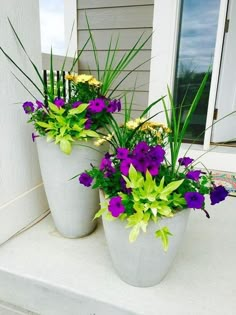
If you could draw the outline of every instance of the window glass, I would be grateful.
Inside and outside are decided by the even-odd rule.
[[[182,9],[182,15],[180,28],[179,43],[176,74],[174,96],[178,108],[184,99],[184,106],[182,110],[182,122],[184,121],[188,109],[208,68],[212,65],[213,61],[219,12],[220,0],[183,0]],[[206,120],[211,78],[210,77],[200,102],[192,119],[192,123],[190,125],[186,134],[186,140],[192,140],[197,138],[198,142],[203,142]],[[186,95],[186,90],[188,91]]]

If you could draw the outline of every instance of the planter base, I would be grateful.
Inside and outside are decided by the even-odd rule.
[[[103,218],[103,224],[106,237],[114,268],[121,279],[131,285],[139,287],[148,287],[156,285],[164,278],[172,264],[182,241],[189,216],[190,210],[187,209],[180,212],[172,218],[166,218],[159,221],[161,227],[168,226],[169,230],[174,235],[169,238],[169,248],[167,252],[164,251],[160,240],[155,238],[155,231],[159,229],[158,225],[153,222],[149,223],[146,233],[141,232],[137,239],[134,243],[130,243],[128,237],[129,237],[130,229],[125,228],[127,223],[119,220],[109,221]]]
[[[62,236],[69,238],[76,238],[85,236],[93,232],[96,227],[96,223],[93,219],[96,212],[99,208],[99,200],[98,191],[85,187],[79,183],[77,178],[70,180],[74,176],[81,173],[86,169],[90,168],[90,164],[97,166],[102,156],[101,153],[83,146],[78,145],[74,145],[71,155],[67,155],[61,152],[59,146],[52,143],[47,143],[45,138],[37,138],[37,146],[41,171],[46,193],[49,205],[56,228]],[[94,148],[92,141],[88,141],[85,145]],[[80,143],[83,145],[86,143],[82,142]]]

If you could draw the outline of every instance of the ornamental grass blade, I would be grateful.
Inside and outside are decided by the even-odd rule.
[[[24,88],[36,101],[37,99],[29,90],[19,78],[12,72],[11,71],[12,74],[15,78]]]
[[[105,95],[111,86],[114,81],[126,68],[141,50],[144,46],[150,39],[153,35],[151,34],[144,40],[142,40],[144,33],[141,34],[141,35],[129,51],[123,55],[116,64],[116,56],[119,51],[118,47],[119,39],[119,35],[113,49],[112,42],[112,38],[110,39],[106,57],[105,60],[105,67],[103,75],[101,79],[100,70],[100,65],[97,51],[98,52],[95,41],[90,26],[87,14],[85,14],[86,18],[87,25],[91,40],[92,44],[94,58],[97,70],[98,79],[103,81],[101,93]],[[108,96],[110,98],[124,80],[134,71],[150,60],[150,58],[129,72],[116,86]]]
[[[141,118],[143,118],[151,109],[153,107],[158,103],[163,100],[166,96],[162,96],[162,97],[152,103],[145,109],[140,117]],[[161,113],[160,111],[159,113]],[[153,117],[155,117],[154,115]]]
[[[71,67],[69,72],[72,72],[73,71],[75,66],[79,59],[85,49],[87,45],[90,40],[90,39],[89,37],[80,51],[77,52],[79,52],[77,56],[74,60],[72,66],[73,67]]]
[[[53,62],[53,57],[52,48],[51,46],[50,57],[50,68],[49,79],[50,81],[49,94],[51,102],[55,101],[54,100],[54,77]]]
[[[8,60],[23,74],[38,91],[44,98],[44,95],[42,91],[40,89],[28,75],[22,70],[10,56],[4,51],[2,47],[0,47],[0,49]]]
[[[97,77],[100,82],[100,66],[99,59],[98,57],[96,44],[93,36],[91,30],[87,14],[85,12],[86,21],[90,37],[91,42],[92,44],[94,57],[96,65],[97,71]]]
[[[109,99],[117,89],[122,83],[122,82],[126,80],[129,75],[134,72],[138,69],[143,65],[150,61],[152,59],[150,58],[148,59],[137,66],[133,69],[129,71],[128,72],[117,84],[112,90],[112,92],[108,95]]]
[[[42,76],[39,71],[37,67],[30,57],[25,48],[22,42],[13,25],[10,19],[9,18],[8,16],[7,18],[11,28],[15,35],[17,40],[21,47],[24,52],[28,58],[28,59],[33,67],[42,84],[44,88],[44,90],[46,90],[46,86]]]
[[[210,72],[210,68],[209,68],[203,79],[195,97],[192,103],[188,112],[182,128],[180,135],[180,139],[184,139],[183,138],[186,132],[186,130],[192,118],[193,114],[194,113],[199,102],[206,85]]]

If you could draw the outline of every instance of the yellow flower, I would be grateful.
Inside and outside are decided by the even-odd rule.
[[[146,120],[145,118],[137,118],[137,119],[129,121],[126,123],[126,127],[129,129],[134,129],[138,127],[138,126]]]
[[[106,142],[106,139],[98,139],[98,140],[94,142],[95,147],[96,146],[99,146]]]
[[[70,81],[74,79],[74,75],[68,74],[66,74],[65,77],[66,80],[70,80]]]
[[[107,136],[103,136],[103,137],[95,141],[94,144],[95,146],[99,146],[106,142],[106,141],[110,141],[112,139],[113,135],[114,134],[108,134]]]
[[[164,130],[166,133],[171,133],[173,131],[169,128],[165,127]]]
[[[134,121],[130,120],[132,121],[128,121],[126,124],[126,126],[127,128],[132,130],[138,127],[138,124]]]
[[[90,81],[93,77],[92,75],[82,74],[81,75],[77,75],[73,77],[75,78],[73,80],[75,84],[82,83],[84,83]]]
[[[104,137],[107,141],[110,141],[112,139],[113,135],[114,134],[108,134],[108,135]]]
[[[98,87],[101,86],[102,83],[95,78],[93,76],[92,79],[91,78],[88,82],[89,85],[93,85]]]

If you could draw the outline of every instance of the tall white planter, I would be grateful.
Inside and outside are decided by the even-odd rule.
[[[36,140],[41,171],[46,193],[54,222],[57,229],[63,236],[70,238],[75,238],[84,236],[89,234],[96,228],[96,222],[92,220],[99,207],[99,200],[98,191],[85,187],[79,183],[77,178],[70,180],[71,178],[85,170],[90,168],[90,163],[97,166],[102,156],[100,153],[92,149],[78,145],[74,145],[71,155],[67,155],[61,152],[59,146],[52,143],[47,143],[45,138],[40,137]],[[88,146],[93,147],[92,142],[79,142],[77,144],[82,144]]]
[[[103,224],[106,238],[114,267],[121,279],[126,282],[134,286],[141,287],[149,287],[157,284],[164,278],[172,264],[182,241],[184,234],[190,211],[189,208],[180,212],[172,218],[166,218],[159,221],[161,226],[167,226],[172,234],[169,240],[169,248],[167,252],[164,251],[160,240],[155,238],[155,231],[159,229],[159,226],[153,222],[149,223],[146,233],[141,232],[136,241],[132,243],[129,242],[129,237],[130,229],[126,228],[127,222],[123,221],[123,222],[118,219],[114,221],[108,221],[103,216]]]

